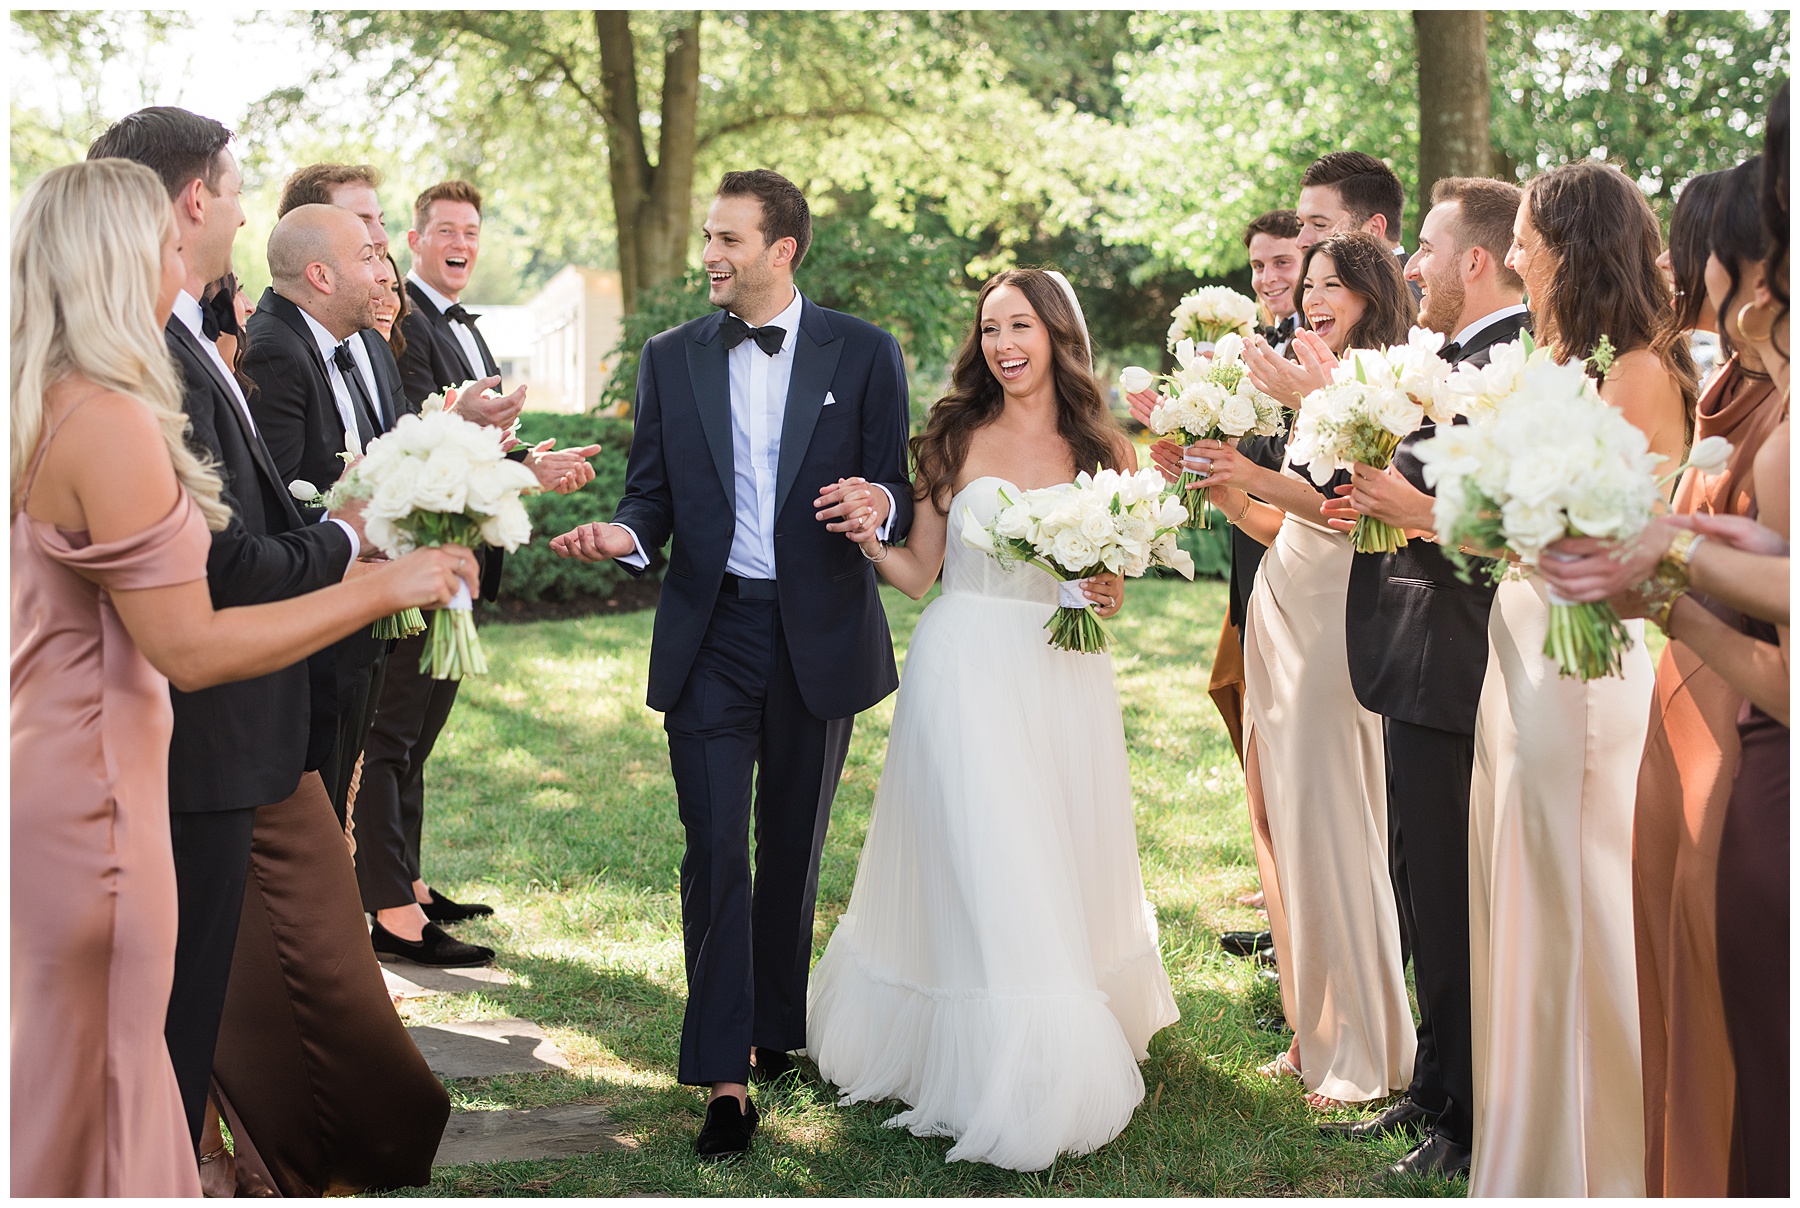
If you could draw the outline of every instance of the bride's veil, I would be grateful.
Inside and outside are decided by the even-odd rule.
[[[1086,348],[1090,371],[1093,367],[1093,352],[1092,343],[1084,313],[1071,284],[1061,272],[1053,269],[1048,269],[1044,272],[1060,286],[1073,310]]]

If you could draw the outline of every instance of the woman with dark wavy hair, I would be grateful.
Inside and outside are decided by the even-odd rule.
[[[1726,192],[1731,169],[1697,175],[1682,186],[1670,218],[1668,243],[1656,263],[1673,291],[1672,304],[1677,327],[1690,335],[1690,347],[1702,382],[1731,354],[1708,300],[1704,279],[1709,251],[1708,243],[1715,215]],[[1717,344],[1702,342],[1696,337],[1703,332],[1717,339]]]
[[[1541,575],[1501,582],[1490,613],[1488,665],[1477,719],[1475,768],[1470,797],[1471,990],[1476,1104],[1471,1193],[1480,1195],[1641,1196],[1645,1191],[1645,1134],[1632,876],[1632,820],[1654,680],[1639,621],[1627,622],[1635,638],[1620,675],[1589,681],[1563,677],[1544,653],[1550,597]],[[1602,397],[1645,432],[1652,451],[1679,465],[1695,392],[1694,367],[1656,262],[1663,249],[1659,224],[1637,187],[1617,168],[1593,160],[1556,167],[1527,183],[1506,263],[1524,279],[1537,337],[1557,362],[1588,361]],[[1605,340],[1615,351],[1610,364],[1592,359]]]
[[[905,547],[862,544],[886,581],[919,599],[943,573],[943,594],[923,612],[909,647],[880,784],[850,903],[811,979],[806,1035],[822,1075],[847,1101],[903,1100],[910,1108],[887,1122],[926,1136],[955,1137],[947,1157],[1030,1171],[1106,1144],[1128,1124],[1145,1091],[1139,1069],[1152,1034],[1179,1018],[1158,951],[1155,917],[1141,883],[1121,714],[1109,656],[1055,650],[1042,630],[1058,600],[1057,582],[1036,567],[1005,568],[955,537],[971,512],[983,524],[998,514],[1002,492],[1054,486],[1098,465],[1129,471],[1137,459],[1094,383],[1087,332],[1072,290],[1059,274],[1024,268],[998,274],[980,291],[975,322],[956,360],[950,387],[913,443],[918,507]],[[1087,594],[1107,616],[1120,605],[1120,579],[1110,574],[1087,580]]]

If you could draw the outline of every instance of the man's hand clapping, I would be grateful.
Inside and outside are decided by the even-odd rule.
[[[460,392],[452,408],[454,413],[472,422],[502,429],[508,428],[522,411],[526,392],[526,386],[521,386],[509,395],[487,397],[484,392],[497,388],[501,379],[494,375],[473,383]]]
[[[554,450],[555,438],[550,438],[532,447],[523,463],[536,474],[542,489],[560,494],[573,493],[594,479],[595,472],[588,459],[601,452],[601,446],[593,445],[571,450]]]

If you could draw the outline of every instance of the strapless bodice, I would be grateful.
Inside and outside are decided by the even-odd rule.
[[[952,497],[948,514],[943,585],[944,595],[960,594],[1022,601],[1052,606],[1057,603],[1057,582],[1049,574],[1034,566],[1011,563],[1004,565],[991,556],[967,545],[962,538],[965,509],[973,513],[977,522],[985,526],[992,522],[1002,508],[998,490],[1004,486],[1015,499],[1023,492],[1016,485],[994,476],[982,476],[970,482]]]

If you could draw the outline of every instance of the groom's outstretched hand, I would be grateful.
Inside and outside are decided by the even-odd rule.
[[[550,548],[559,555],[589,562],[600,562],[632,554],[636,547],[630,533],[620,526],[598,522],[589,522],[551,539]]]

